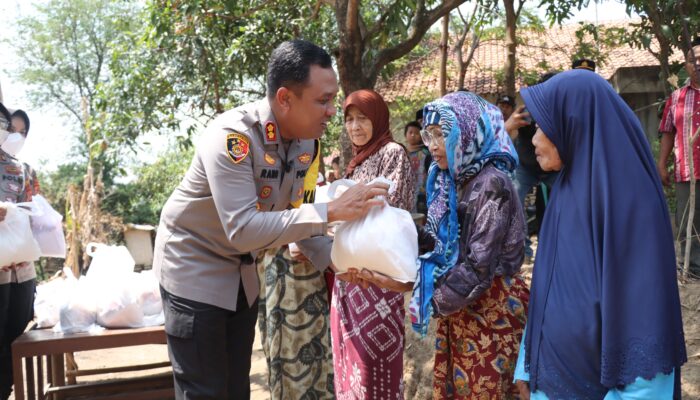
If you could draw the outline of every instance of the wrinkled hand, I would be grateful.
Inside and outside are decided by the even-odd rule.
[[[8,272],[14,270],[15,270],[29,266],[29,262],[22,262],[20,263],[13,263],[9,265],[1,267],[0,270],[2,270],[2,272]]]
[[[351,221],[363,217],[369,212],[372,207],[384,205],[384,201],[380,199],[376,199],[377,196],[388,196],[389,185],[382,183],[376,183],[369,185],[358,183],[347,190],[338,198],[328,203],[327,214],[328,222],[339,221]]]
[[[377,286],[381,288],[401,293],[411,291],[413,288],[413,282],[400,282],[393,279],[385,275],[378,272],[363,269],[359,274],[360,278]]]
[[[4,207],[0,207],[0,222],[4,221],[5,218],[7,214],[7,209]]]
[[[668,170],[665,165],[663,165],[660,163],[657,164],[657,169],[659,173],[661,181],[664,186],[670,186],[670,178]]]
[[[530,400],[530,390],[528,382],[520,380],[516,380],[515,385],[519,392],[520,398],[522,400]]]
[[[358,285],[362,287],[363,289],[367,289],[369,285],[369,282],[365,280],[360,276],[360,272],[354,268],[349,268],[347,272],[334,275],[337,279]]]
[[[508,119],[505,123],[505,128],[509,135],[513,140],[517,138],[518,134],[518,129],[525,126],[530,125],[530,121],[526,120],[531,114],[524,112],[525,106],[521,104],[516,110]]]

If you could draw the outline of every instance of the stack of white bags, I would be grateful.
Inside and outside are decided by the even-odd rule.
[[[151,270],[137,273],[133,271],[135,263],[127,247],[90,243],[87,252],[92,258],[87,274],[76,279],[68,268],[63,270],[65,278],[55,279],[46,284],[37,287],[37,296],[35,302],[35,310],[38,326],[42,328],[54,327],[54,331],[68,333],[96,331],[105,328],[134,328],[159,325],[165,323],[158,281]]]

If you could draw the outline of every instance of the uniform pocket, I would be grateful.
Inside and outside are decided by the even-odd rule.
[[[168,305],[165,309],[165,330],[168,335],[183,339],[190,339],[193,337],[194,323],[194,313],[176,309],[175,310],[170,302],[173,299],[169,299]]]

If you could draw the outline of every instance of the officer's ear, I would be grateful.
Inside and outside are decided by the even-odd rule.
[[[285,112],[289,112],[291,105],[291,99],[292,91],[287,88],[283,86],[277,90],[275,97],[275,101],[278,105],[281,110]]]

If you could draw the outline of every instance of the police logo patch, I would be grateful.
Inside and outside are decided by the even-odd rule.
[[[275,142],[277,141],[277,136],[276,125],[272,122],[267,122],[265,125],[265,141],[266,143]]]
[[[9,166],[5,166],[5,172],[9,174],[18,175],[20,175],[22,171],[20,167],[12,165],[7,165]]]
[[[269,165],[274,166],[276,163],[275,159],[270,154],[266,153],[265,152],[264,158],[265,162]]]
[[[227,135],[226,143],[228,156],[235,165],[243,161],[247,156],[250,150],[248,138],[241,134],[235,132]]]
[[[297,159],[303,164],[309,164],[311,160],[311,155],[308,153],[304,153],[297,157]]]
[[[260,194],[260,198],[262,199],[266,199],[269,198],[272,193],[272,187],[270,186],[264,186],[261,190]]]

